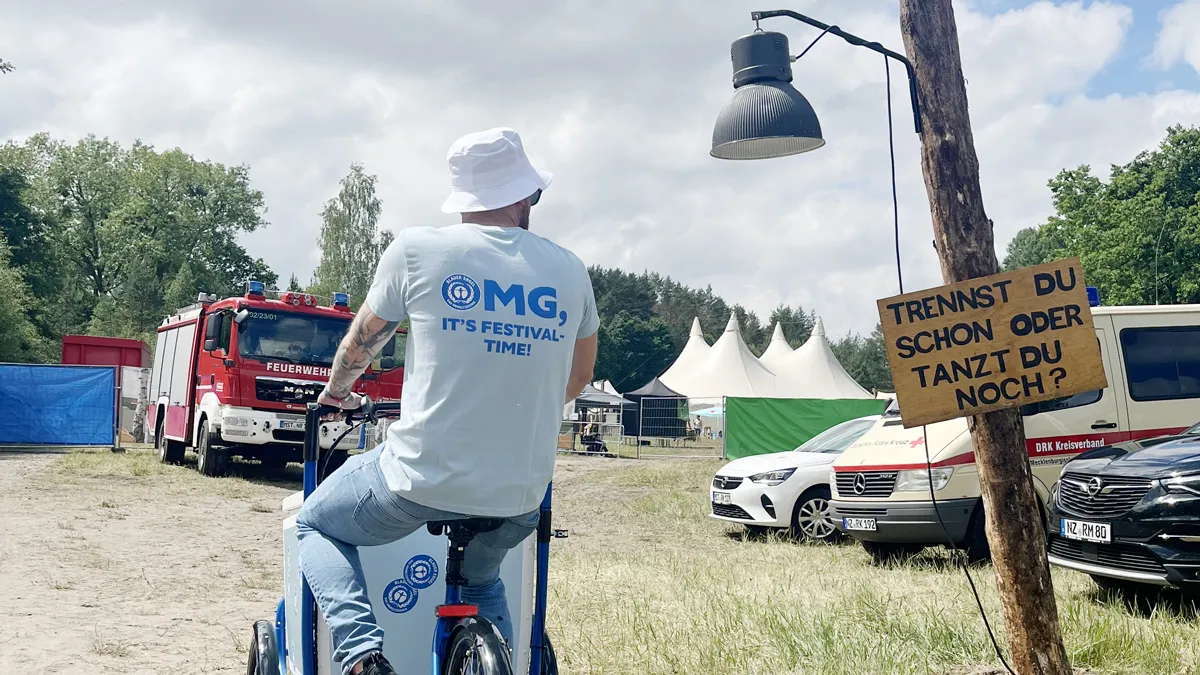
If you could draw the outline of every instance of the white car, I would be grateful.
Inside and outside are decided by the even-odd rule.
[[[834,426],[819,434],[792,451],[758,455],[734,460],[720,469],[712,481],[712,518],[745,525],[752,532],[770,528],[789,528],[795,536],[803,539],[828,541],[836,539],[839,533],[830,516],[829,467],[836,457],[874,426],[880,414],[853,419]]]

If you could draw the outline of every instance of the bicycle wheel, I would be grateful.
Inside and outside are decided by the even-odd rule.
[[[489,621],[479,617],[465,618],[457,624],[451,633],[444,662],[443,675],[512,675],[512,668],[508,651],[499,633]]]

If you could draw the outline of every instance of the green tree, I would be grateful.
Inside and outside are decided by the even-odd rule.
[[[1200,128],[1172,126],[1158,147],[1138,154],[1128,165],[1112,166],[1107,184],[1093,175],[1088,165],[1062,171],[1049,182],[1056,213],[1034,231],[1024,230],[1009,244],[1006,266],[1015,267],[1069,257],[1080,257],[1087,283],[1098,287],[1107,304],[1200,303]]]
[[[1059,247],[1054,245],[1048,236],[1051,226],[1046,226],[1042,228],[1031,227],[1020,230],[1008,244],[1003,262],[1003,270],[1008,271],[1038,265],[1055,260],[1055,254]]]
[[[164,298],[165,306],[171,310],[177,309],[191,305],[197,302],[198,294],[201,290],[197,276],[193,271],[190,263],[184,262],[167,287]]]
[[[597,357],[596,378],[609,380],[620,390],[631,390],[642,386],[666,369],[675,357],[670,331],[664,322],[656,318],[641,319],[627,312],[621,312],[608,321],[602,321],[598,338],[599,348]]]
[[[237,240],[239,235],[265,226],[263,195],[249,185],[248,169],[197,160],[178,148],[161,152],[140,142],[127,149],[115,142],[90,136],[70,146],[39,133],[21,144],[9,143],[0,148],[0,171],[19,174],[21,181],[10,180],[7,193],[19,193],[19,204],[12,205],[0,180],[0,212],[16,215],[7,219],[6,230],[16,220],[40,242],[32,249],[44,258],[25,265],[25,269],[42,268],[28,282],[40,300],[38,310],[54,324],[43,331],[56,338],[64,333],[86,331],[94,334],[141,337],[151,333],[178,297],[166,298],[167,289],[185,265],[189,265],[191,304],[198,289],[223,295],[237,294],[251,277],[273,286],[277,278],[261,259],[251,258]]]
[[[5,74],[11,72],[14,68],[11,63],[7,62],[0,58],[0,74]]]
[[[288,285],[286,290],[290,292],[303,292],[304,289],[299,282],[295,274],[292,274],[289,279]]]
[[[794,348],[801,346],[811,335],[816,319],[815,311],[805,312],[801,306],[793,308],[781,305],[771,313],[768,323],[772,330],[775,324],[781,325],[789,345]]]
[[[377,176],[365,173],[363,165],[355,163],[350,166],[349,173],[340,181],[341,189],[337,196],[327,201],[321,212],[322,224],[319,240],[321,255],[320,263],[314,273],[314,285],[309,291],[327,298],[335,292],[346,292],[350,295],[351,307],[356,309],[366,297],[379,258],[392,239],[391,232],[379,232],[378,221],[382,207],[376,192]]]
[[[0,362],[34,362],[47,360],[51,351],[47,342],[38,332],[29,318],[29,307],[34,301],[29,292],[21,273],[11,264],[11,255],[4,237],[0,235]]]
[[[856,333],[852,333],[832,343],[831,348],[840,363],[859,385],[871,391],[892,391],[894,386],[887,360],[881,327],[878,323],[871,334],[865,337]]]

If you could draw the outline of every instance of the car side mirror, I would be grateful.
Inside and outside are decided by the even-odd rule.
[[[222,325],[222,317],[220,313],[208,315],[205,331],[204,349],[211,352],[215,349],[220,340]]]

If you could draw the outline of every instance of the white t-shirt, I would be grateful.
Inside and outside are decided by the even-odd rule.
[[[409,320],[400,418],[388,428],[380,463],[390,488],[413,502],[446,511],[492,517],[510,517],[536,510],[552,477],[560,425],[575,341],[595,334],[600,322],[587,269],[573,253],[539,236],[518,228],[462,224],[441,228],[403,229],[381,258],[365,303],[377,316],[390,321]]]

